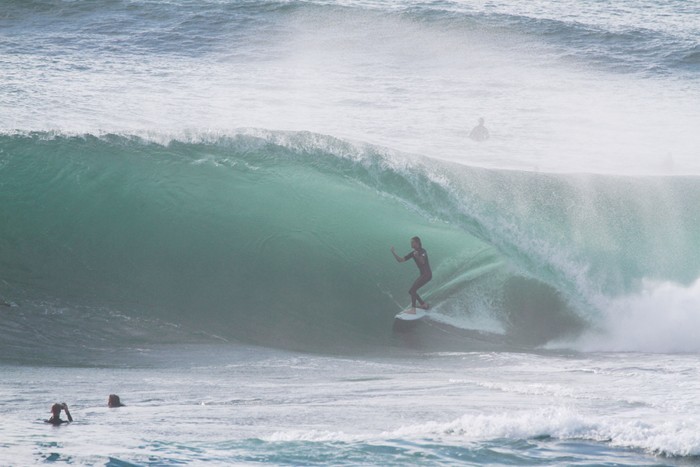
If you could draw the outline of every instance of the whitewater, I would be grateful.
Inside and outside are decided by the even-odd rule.
[[[549,2],[411,1],[7,0],[0,5],[0,375],[0,465],[52,463],[116,466],[149,465],[693,465],[700,462],[700,363],[700,158],[700,3],[696,1]],[[409,304],[408,288],[418,274],[412,264],[396,264],[389,247],[404,255],[417,234],[430,255],[434,279],[420,291],[434,308],[415,326],[395,326],[394,315]],[[53,403],[66,401],[75,421],[57,428],[43,423]],[[491,137],[478,143],[467,136],[482,117]],[[127,406],[109,410],[105,401],[116,392]]]

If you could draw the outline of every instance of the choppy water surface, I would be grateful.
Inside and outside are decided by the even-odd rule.
[[[325,357],[222,345],[154,349],[133,359],[149,366],[138,368],[70,368],[4,367],[0,392],[7,403],[3,416],[3,442],[0,453],[17,466],[49,461],[85,465],[167,465],[206,462],[215,466],[236,463],[314,464],[441,465],[467,464],[570,465],[689,465],[698,449],[696,395],[699,368],[695,357],[640,354],[593,355],[484,353],[409,355],[392,359]],[[52,400],[69,399],[75,423],[57,428],[41,423]],[[106,395],[116,391],[127,406],[113,410],[106,407]]]

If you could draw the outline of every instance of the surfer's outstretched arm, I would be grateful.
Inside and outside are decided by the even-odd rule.
[[[400,263],[406,261],[406,259],[398,255],[395,251],[394,247],[392,245],[391,250],[391,251],[396,260]]]

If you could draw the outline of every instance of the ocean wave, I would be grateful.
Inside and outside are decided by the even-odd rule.
[[[497,440],[502,443],[506,440],[554,439],[565,441],[592,441],[604,443],[620,448],[638,449],[654,455],[693,457],[700,455],[700,438],[693,428],[694,420],[678,421],[620,419],[615,420],[602,416],[585,414],[567,407],[551,407],[553,408],[485,414],[468,414],[449,422],[428,422],[406,426],[374,435],[316,430],[301,430],[276,432],[263,440],[268,442],[361,443],[377,443],[392,440],[408,440],[419,443],[427,440],[441,444],[467,446],[475,450],[479,443]]]
[[[404,427],[392,432],[390,436],[403,437],[411,436],[416,437],[436,436],[474,441],[498,439],[529,439],[547,437],[563,440],[587,440],[608,443],[613,446],[644,450],[649,453],[660,455],[679,456],[696,456],[700,454],[700,437],[693,428],[693,421],[642,421],[634,419],[612,420],[606,417],[587,415],[565,407],[553,407],[553,408],[497,414],[466,415],[448,423],[432,422]]]
[[[71,308],[82,307],[157,320],[221,336],[266,345],[324,351],[405,344],[409,341],[390,332],[393,315],[404,306],[414,270],[397,266],[387,251],[391,244],[401,247],[412,235],[422,235],[436,276],[424,291],[435,307],[432,324],[411,345],[437,349],[460,342],[462,349],[499,345],[493,333],[503,336],[500,345],[542,345],[553,340],[570,340],[586,329],[602,327],[615,299],[634,293],[645,278],[660,277],[683,284],[698,277],[695,213],[700,200],[700,183],[693,177],[637,178],[544,174],[471,168],[310,133],[245,130],[226,137],[204,134],[158,142],[128,135],[77,136],[41,133],[0,135],[0,297],[19,303],[30,318],[43,319],[46,301]],[[448,340],[444,326],[456,330]],[[480,331],[492,336],[480,341]],[[68,323],[80,327],[80,318]]]
[[[9,27],[41,39],[44,31],[51,30],[71,54],[90,47],[111,55],[142,54],[193,56],[235,48],[252,35],[273,37],[289,33],[305,22],[299,19],[318,17],[373,21],[387,16],[417,24],[433,24],[444,30],[477,36],[497,34],[502,40],[509,36],[539,40],[563,55],[618,70],[622,68],[635,71],[658,70],[674,71],[698,63],[684,59],[697,46],[690,20],[680,20],[698,12],[684,11],[685,16],[675,14],[683,5],[660,5],[650,2],[647,8],[623,4],[612,6],[572,2],[541,7],[515,2],[490,7],[453,2],[325,2],[238,1],[158,2],[108,0],[91,2],[64,2],[12,1],[5,4],[4,22]],[[119,47],[104,43],[105,36],[118,41]],[[80,28],[65,27],[77,19],[82,23]],[[139,21],[131,21],[133,14]],[[668,54],[669,49],[679,53]]]

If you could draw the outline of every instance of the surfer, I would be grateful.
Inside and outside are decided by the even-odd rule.
[[[399,263],[407,261],[412,258],[415,262],[419,270],[420,274],[409,290],[412,302],[411,309],[406,311],[406,313],[415,314],[416,312],[417,302],[419,308],[427,310],[430,306],[420,298],[417,292],[419,288],[423,286],[432,279],[432,272],[429,263],[427,252],[422,247],[420,238],[416,236],[411,239],[411,247],[414,249],[410,253],[403,257],[398,256],[393,246],[391,248],[392,254]]]
[[[478,120],[479,124],[471,130],[469,136],[472,140],[481,142],[489,139],[490,135],[488,129],[484,125],[484,118],[482,117]]]
[[[110,394],[108,398],[108,407],[113,408],[122,407],[125,405],[121,403],[120,398],[118,395],[114,394]]]
[[[51,409],[52,417],[44,422],[57,426],[58,426],[64,423],[68,423],[73,421],[72,417],[69,411],[67,404],[65,403],[56,403],[52,405]],[[64,410],[68,419],[67,421],[60,418],[61,410]]]

